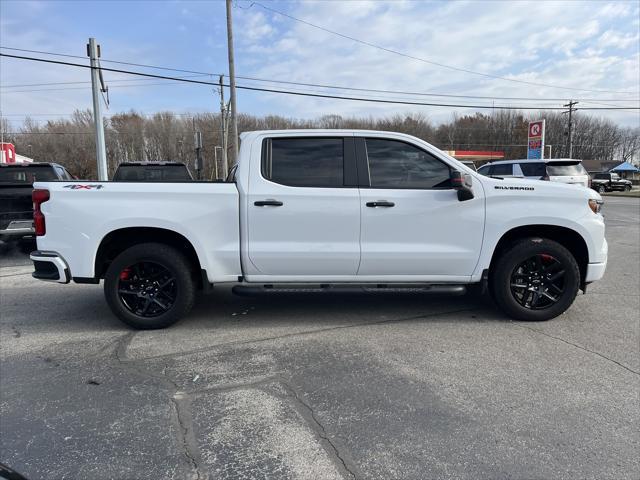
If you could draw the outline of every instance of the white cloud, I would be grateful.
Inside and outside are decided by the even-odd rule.
[[[404,2],[307,2],[293,5],[287,13],[296,17],[368,42],[435,62],[519,80],[587,89],[625,91],[638,91],[638,65],[628,58],[606,53],[605,46],[631,46],[634,41],[630,18],[611,20],[602,19],[591,3],[541,2],[471,2],[438,3]],[[608,98],[614,95],[575,91],[507,82],[447,69],[373,48],[291,20],[283,22],[279,18],[277,33],[267,41],[247,42],[238,55],[252,57],[250,74],[258,77],[369,88],[440,93],[561,98],[590,97]],[[436,121],[448,119],[451,112],[447,109],[368,104],[296,97],[288,99],[273,95],[260,100],[262,110],[300,117],[332,113],[347,114],[382,114],[419,109],[424,110]],[[603,15],[611,18],[623,11],[611,6]],[[623,122],[630,118],[609,113]],[[450,103],[441,98],[430,101]]]
[[[612,30],[608,30],[602,34],[599,39],[599,45],[606,47],[612,47],[616,48],[623,49],[627,48],[633,45],[638,45],[638,41],[640,40],[640,36],[637,34],[621,34]]]

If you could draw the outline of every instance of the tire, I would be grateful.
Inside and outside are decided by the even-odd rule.
[[[489,278],[492,294],[497,305],[510,317],[517,320],[532,321],[545,321],[560,315],[570,307],[576,297],[580,284],[580,270],[575,258],[566,248],[554,241],[542,238],[528,238],[516,242],[498,258]],[[536,275],[532,273],[537,267],[541,273]]]
[[[189,313],[195,301],[195,284],[188,261],[182,253],[167,245],[155,243],[144,243],[129,248],[117,256],[109,266],[105,275],[104,289],[106,300],[113,313],[126,324],[137,329],[156,329],[165,328],[173,324]]]
[[[605,186],[601,185],[597,187],[597,192],[601,194],[606,192],[606,190]]]
[[[624,191],[628,192],[632,190],[632,186],[630,185],[625,185],[624,190]]]

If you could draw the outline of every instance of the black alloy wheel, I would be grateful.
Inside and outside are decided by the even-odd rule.
[[[159,263],[144,261],[125,267],[120,273],[119,277],[118,294],[121,302],[133,314],[147,318],[159,316],[169,311],[174,304],[177,296],[177,288],[175,275],[165,266]]]
[[[536,237],[531,237],[516,241],[500,253],[489,272],[489,283],[491,295],[498,306],[512,319],[528,321],[543,321],[556,317],[566,311],[574,301],[581,284],[581,271],[575,257],[566,247],[551,239]]]
[[[512,295],[518,304],[528,309],[535,310],[540,310],[548,308],[556,304],[564,292],[564,283],[565,271],[561,263],[553,255],[543,254],[536,254],[517,265],[512,272],[510,286]]]
[[[195,278],[199,268],[180,251],[172,246],[158,243],[145,243],[135,245],[123,251],[111,262],[104,276],[104,289],[107,302],[113,313],[126,324],[136,329],[154,329],[168,327],[189,313],[194,303],[196,286]]]

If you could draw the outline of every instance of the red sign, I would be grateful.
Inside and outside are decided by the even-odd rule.
[[[529,123],[528,132],[528,138],[527,159],[544,159],[544,149],[545,127],[545,120],[531,122]]]
[[[535,122],[531,122],[529,125],[529,138],[534,137],[541,137],[543,133],[543,121],[539,121]]]

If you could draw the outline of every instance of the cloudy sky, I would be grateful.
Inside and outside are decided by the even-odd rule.
[[[233,9],[238,77],[406,92],[413,94],[363,92],[239,79],[238,85],[373,98],[399,99],[417,102],[496,106],[502,105],[559,107],[570,99],[580,99],[580,107],[639,106],[640,48],[640,1],[460,1],[438,2],[416,1],[262,1],[236,0]],[[34,56],[87,64],[86,58],[67,58],[8,50],[15,48],[84,56],[88,36],[97,38],[102,48],[103,66],[216,81],[218,77],[114,64],[106,60],[138,63],[213,74],[227,73],[225,5],[218,1],[1,1],[0,6],[0,44],[2,53]],[[30,62],[3,57],[0,61],[0,106],[3,116],[18,123],[27,115],[39,121],[70,114],[74,109],[92,106],[88,69]],[[181,113],[219,110],[219,101],[214,87],[144,79],[106,71],[111,103],[106,115],[133,109],[147,113],[168,110]],[[437,123],[450,119],[453,112],[468,113],[466,108],[397,105],[303,97],[241,90],[238,95],[241,112],[308,118],[326,114],[381,116],[407,112],[421,112]],[[638,111],[592,111],[631,127],[640,124]],[[483,98],[438,97],[433,94],[474,96]]]

